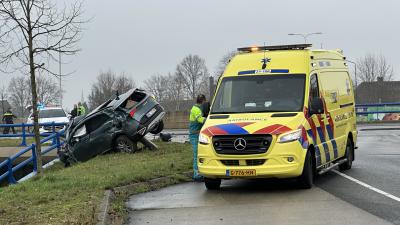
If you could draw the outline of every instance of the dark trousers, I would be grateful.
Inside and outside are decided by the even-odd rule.
[[[14,135],[15,134],[16,134],[15,128],[13,127],[4,127],[3,132],[3,134],[9,134],[10,128],[12,129]],[[12,123],[5,123],[8,124],[14,124]]]

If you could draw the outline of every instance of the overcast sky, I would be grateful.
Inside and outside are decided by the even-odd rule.
[[[83,38],[80,43],[82,50],[78,55],[68,59],[69,63],[63,66],[63,72],[76,71],[73,75],[64,79],[64,107],[71,109],[72,104],[80,100],[82,91],[86,98],[95,79],[99,72],[111,69],[117,73],[126,72],[139,84],[144,80],[155,74],[166,74],[173,71],[182,58],[188,54],[197,54],[205,59],[210,72],[214,72],[220,58],[226,53],[239,47],[254,45],[261,45],[265,42],[269,45],[279,44],[302,43],[303,39],[298,36],[288,36],[289,33],[323,32],[323,35],[311,36],[308,41],[318,48],[322,45],[328,49],[343,49],[348,59],[355,60],[369,52],[385,55],[395,69],[395,79],[399,81],[400,61],[399,51],[400,31],[400,1],[392,0],[338,0],[332,1],[310,0],[259,0],[255,1],[213,0],[192,1],[188,0],[115,0],[111,1],[85,0],[85,13],[87,18],[94,17],[86,26]],[[6,85],[12,75],[0,74],[1,86]]]

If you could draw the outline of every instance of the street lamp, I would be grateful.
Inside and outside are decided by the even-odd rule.
[[[297,35],[298,36],[302,36],[304,39],[304,43],[307,44],[307,37],[311,36],[312,35],[319,35],[324,33],[320,32],[315,32],[313,33],[309,33],[305,34],[299,33],[290,33],[287,35],[293,36]]]

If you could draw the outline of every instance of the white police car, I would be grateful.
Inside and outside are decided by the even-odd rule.
[[[53,123],[51,122],[60,123],[66,123],[66,125],[69,121],[68,114],[60,107],[44,107],[38,109],[39,111],[39,123]],[[52,126],[40,126],[40,133],[43,133],[52,132]],[[33,123],[33,118],[32,113],[28,117],[27,121],[28,125]],[[64,128],[66,126],[56,126],[56,130],[59,130]],[[33,130],[32,126],[29,130]]]

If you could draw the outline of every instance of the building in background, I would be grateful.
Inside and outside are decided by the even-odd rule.
[[[356,89],[356,104],[380,103],[396,102],[400,102],[400,81],[385,81],[384,82],[382,78],[378,78],[378,80],[373,82],[361,82]]]
[[[356,104],[363,104],[386,103],[400,103],[400,81],[385,81],[381,78],[378,78],[378,80],[373,82],[362,82],[356,89]],[[359,121],[373,121],[382,120],[387,121],[400,120],[400,113],[375,113],[362,116],[358,116],[357,119]],[[400,106],[389,106],[381,107],[369,106],[367,107],[360,108],[356,111],[363,112],[390,111],[396,111],[400,110]]]

